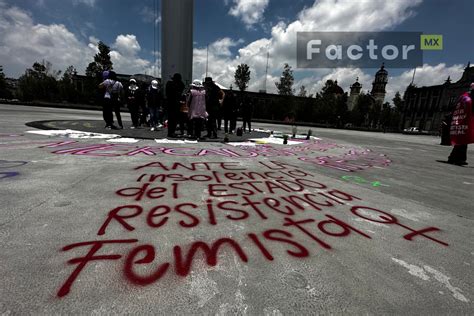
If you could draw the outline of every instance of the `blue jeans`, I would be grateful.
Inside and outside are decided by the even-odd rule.
[[[157,126],[159,122],[159,108],[157,107],[149,107],[150,117],[150,126],[153,127]]]

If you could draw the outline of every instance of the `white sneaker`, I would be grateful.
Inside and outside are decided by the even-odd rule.
[[[149,130],[151,131],[155,131],[155,127],[153,127]]]
[[[162,124],[158,124],[158,128],[162,128],[164,126]]]

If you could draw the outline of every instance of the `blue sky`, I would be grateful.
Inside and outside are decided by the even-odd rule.
[[[280,75],[285,61],[296,68],[294,55],[296,31],[419,31],[428,34],[442,34],[444,38],[444,50],[424,53],[424,66],[418,69],[416,81],[418,85],[440,84],[449,75],[455,79],[459,78],[466,63],[474,57],[474,49],[472,17],[472,0],[290,0],[195,0],[194,55],[193,73],[196,78],[202,78],[205,65],[205,46],[210,43],[210,74],[224,85],[230,85],[237,63],[246,62],[251,66],[252,76],[249,89],[256,91],[263,88],[265,76],[266,50],[270,51],[270,70],[267,79],[267,91],[275,91],[274,83]],[[112,58],[116,71],[123,73],[160,73],[159,56],[157,65],[153,65],[153,0],[132,1],[122,0],[0,0],[0,60],[7,76],[18,77],[35,61],[45,59],[52,62],[54,69],[64,69],[71,63],[81,74],[94,55],[97,40],[102,40],[112,48]],[[337,79],[345,90],[359,76],[365,90],[369,90],[375,69],[345,69],[299,70],[295,69],[296,89],[303,85],[312,93],[318,92],[326,79]],[[411,79],[412,69],[389,69],[390,81],[387,87],[390,97],[397,90],[403,91]]]

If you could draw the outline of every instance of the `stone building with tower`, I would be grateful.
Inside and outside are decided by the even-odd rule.
[[[376,103],[383,104],[385,99],[386,93],[386,86],[388,82],[388,73],[385,69],[385,67],[383,63],[381,67],[377,72],[375,76],[375,78],[372,84],[371,96],[373,97]]]
[[[417,127],[421,130],[436,132],[439,130],[442,121],[444,117],[452,112],[456,104],[457,100],[461,94],[468,91],[472,82],[474,82],[474,68],[468,63],[459,81],[453,82],[449,76],[444,83],[437,85],[425,87],[417,87],[411,84],[408,86],[404,94],[404,108],[402,116],[402,128]]]
[[[362,86],[359,82],[359,78],[357,76],[356,82],[350,86],[350,92],[348,98],[348,110],[351,111],[352,111],[354,107],[357,102],[358,96],[359,96],[361,92]]]
[[[381,105],[385,102],[386,90],[386,86],[388,82],[388,73],[383,63],[381,67],[377,72],[375,76],[374,80],[372,84],[372,89],[369,94],[372,98],[374,103],[378,103]],[[353,110],[357,102],[357,100],[362,90],[362,86],[359,82],[359,78],[357,78],[355,83],[350,86],[350,90],[348,100],[348,110],[351,111]]]

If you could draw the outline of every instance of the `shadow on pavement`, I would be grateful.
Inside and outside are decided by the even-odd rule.
[[[105,129],[103,120],[51,120],[49,121],[41,121],[29,122],[24,125],[31,127],[46,130],[65,130],[67,129],[93,133],[110,134],[114,134],[129,138],[144,139],[162,139],[167,138],[167,128],[162,128],[156,131],[151,131],[149,127],[143,127],[136,129],[130,129],[128,126],[123,129]],[[251,138],[259,138],[268,137],[270,133],[252,131],[251,133],[244,133],[241,137],[231,133],[228,136],[230,142],[240,142],[245,141]],[[207,138],[207,139],[202,140],[206,142],[223,142],[225,135],[223,130],[218,130],[218,138],[214,139]],[[175,139],[191,139],[188,137],[179,137]],[[202,136],[206,136],[206,131],[202,131]],[[177,129],[178,137],[180,132]]]

